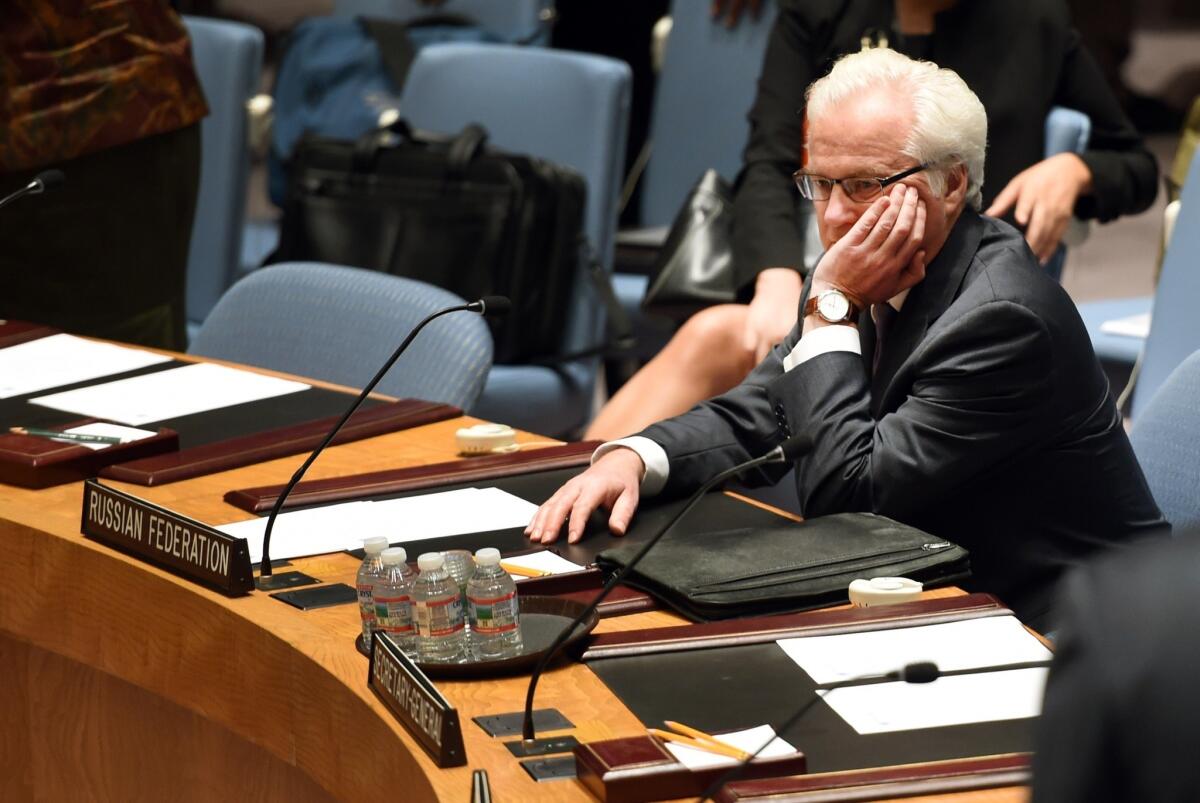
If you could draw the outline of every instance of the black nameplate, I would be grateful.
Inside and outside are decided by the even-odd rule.
[[[90,479],[84,482],[81,532],[90,537],[232,597],[247,594],[254,588],[248,545],[244,538],[234,538],[209,526]]]
[[[458,714],[424,673],[401,651],[387,634],[377,632],[372,640],[372,650],[368,673],[368,684],[441,768],[461,766],[467,763]]]

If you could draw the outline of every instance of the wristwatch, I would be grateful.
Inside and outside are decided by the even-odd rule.
[[[862,312],[862,306],[842,291],[835,288],[823,292],[816,296],[808,299],[804,309],[804,317],[816,313],[827,323],[838,324],[855,323]]]

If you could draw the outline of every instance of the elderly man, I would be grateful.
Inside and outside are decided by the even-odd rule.
[[[611,508],[610,528],[624,533],[642,494],[685,493],[716,472],[768,450],[793,433],[810,432],[816,446],[795,465],[798,490],[806,516],[872,510],[962,544],[972,552],[973,588],[996,593],[1032,624],[1044,623],[1053,584],[1065,568],[1101,547],[1165,525],[1139,469],[1085,331],[1066,292],[1043,274],[1019,231],[979,213],[987,123],[982,104],[955,73],[881,48],[847,56],[808,91],[807,165],[796,177],[800,191],[813,200],[826,253],[814,270],[801,302],[799,323],[740,386],[683,414],[598,450],[591,468],[562,487],[537,513],[527,531],[533,541],[552,542],[569,515],[568,538],[579,539],[588,514],[602,504]]]

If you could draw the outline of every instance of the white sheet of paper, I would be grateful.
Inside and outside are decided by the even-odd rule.
[[[366,517],[366,510],[372,503],[365,500],[279,514],[272,532],[272,559],[282,559],[334,552],[361,547],[366,534],[362,532],[361,526]],[[258,563],[261,559],[263,538],[267,517],[257,517],[249,520],[218,526],[217,529],[234,537],[247,539],[251,563]]]
[[[66,334],[58,334],[0,349],[0,398],[8,398],[136,369],[169,361],[170,357],[153,353],[139,349],[92,341]]]
[[[779,640],[778,645],[818,684],[826,684],[862,675],[883,674],[917,661],[934,661],[943,672],[986,666],[1049,660],[1052,653],[1012,616],[998,616],[921,626],[823,636],[804,637]]]
[[[536,509],[535,505],[496,488],[469,488],[390,500],[352,502],[282,514],[277,518],[272,535],[272,559],[297,557],[360,548],[363,539],[372,536],[385,536],[391,543],[412,542],[445,536],[509,528],[527,524]],[[218,527],[222,532],[248,540],[251,562],[259,562],[267,518],[261,517]]]
[[[895,682],[846,687],[824,693],[825,702],[860,734],[867,734],[940,727],[964,724],[1036,717],[1040,712],[1048,668],[1027,668],[1007,671],[942,677],[930,684],[914,684]]]
[[[533,553],[503,558],[503,563],[536,571],[544,572],[550,575],[582,571],[586,568],[548,550],[544,550]]]
[[[154,436],[156,431],[140,429],[102,422],[95,422],[63,430],[69,433],[95,435],[121,438],[121,444]],[[93,450],[107,449],[112,444],[81,442],[65,440],[60,442],[83,446]]]
[[[1143,339],[1148,337],[1151,321],[1151,313],[1148,312],[1122,318],[1105,321],[1100,325],[1100,331],[1104,333]]]
[[[153,422],[307,390],[310,385],[214,364],[195,364],[178,368],[31,399],[31,403],[81,415],[111,420],[137,426]]]
[[[664,742],[667,749],[680,763],[693,770],[719,766],[731,766],[738,763],[737,759],[692,748],[686,745],[670,742]],[[752,754],[763,744],[775,736],[775,730],[769,724],[734,732],[714,735],[720,742]],[[783,739],[777,739],[760,752],[758,758],[771,758],[791,755],[796,752],[795,748]]]

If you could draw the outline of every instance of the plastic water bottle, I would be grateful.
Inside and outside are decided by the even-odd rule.
[[[435,552],[421,554],[418,559],[419,574],[414,582],[412,596],[417,632],[416,641],[418,660],[422,662],[436,662],[451,663],[463,661],[467,658],[465,623],[459,588],[445,569],[443,554]]]
[[[356,586],[362,629],[364,645],[369,653],[372,645],[372,634],[377,622],[374,595],[374,588],[377,582],[383,578],[384,574],[381,552],[387,547],[387,539],[379,536],[364,538],[365,557],[357,572]]]
[[[476,570],[466,585],[470,616],[472,650],[479,660],[495,660],[519,655],[523,650],[516,585],[514,581],[500,565],[500,552],[494,548],[484,548],[475,553]]]
[[[384,549],[381,555],[385,575],[375,586],[375,596],[377,621],[376,630],[386,632],[404,652],[412,653],[414,649],[415,633],[412,604],[412,588],[414,573],[406,563],[406,552],[402,547]]]

